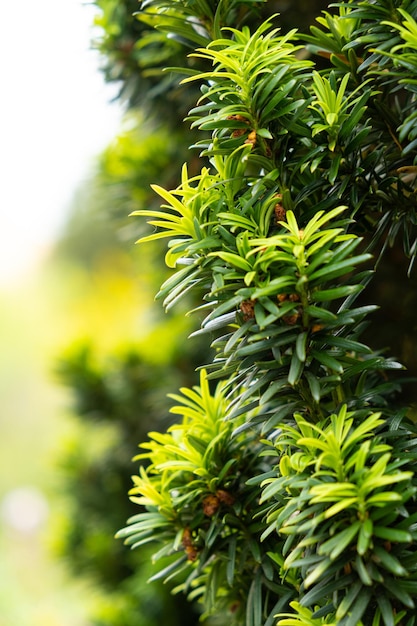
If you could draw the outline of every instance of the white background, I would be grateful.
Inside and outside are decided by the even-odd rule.
[[[121,118],[120,106],[109,103],[116,89],[105,84],[99,69],[99,58],[97,53],[91,50],[91,40],[94,33],[92,24],[97,9],[78,0],[0,0],[0,287],[15,283],[35,265],[48,248],[64,223],[71,199],[77,185],[87,176],[93,165],[95,156],[103,149],[117,131]]]

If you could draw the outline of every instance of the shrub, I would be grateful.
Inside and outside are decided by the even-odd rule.
[[[366,329],[376,307],[366,304],[366,286],[378,278],[378,261],[394,242],[401,242],[411,272],[417,251],[415,182],[417,169],[416,94],[417,2],[402,1],[342,2],[319,18],[310,35],[279,32],[275,16],[254,27],[224,24],[227,6],[185,1],[180,4],[157,1],[146,4],[163,30],[184,37],[199,47],[191,54],[209,69],[189,70],[183,85],[200,83],[202,95],[188,116],[192,126],[202,134],[197,144],[205,164],[196,176],[183,167],[180,186],[171,191],[155,186],[164,203],[161,210],[141,209],[136,214],[149,218],[156,231],[143,240],[169,238],[166,264],[174,270],[157,295],[169,308],[190,291],[201,300],[196,309],[206,315],[197,334],[213,336],[216,356],[201,372],[200,386],[182,389],[171,411],[183,418],[164,434],[152,434],[141,456],[150,464],[135,479],[131,498],[147,509],[133,516],[119,535],[134,547],[157,543],[156,560],[163,559],[159,578],[179,581],[177,589],[201,600],[206,615],[227,614],[229,622],[249,626],[339,624],[343,626],[415,624],[417,582],[416,531],[415,426],[398,398],[401,364],[366,343]]]

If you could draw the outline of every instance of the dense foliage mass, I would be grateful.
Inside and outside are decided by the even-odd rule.
[[[193,130],[201,136],[194,142],[203,162],[197,172],[184,165],[180,184],[170,192],[160,184],[153,187],[163,201],[161,209],[139,208],[155,230],[142,240],[169,239],[166,262],[173,271],[157,294],[169,310],[188,293],[200,302],[194,308],[205,316],[196,334],[211,337],[217,355],[201,370],[200,385],[182,388],[171,410],[182,418],[164,434],[153,432],[138,458],[148,463],[135,478],[132,499],[142,507],[119,535],[135,548],[157,543],[154,559],[163,563],[157,577],[177,583],[190,599],[199,599],[206,615],[227,615],[228,622],[249,626],[338,624],[342,626],[415,625],[417,617],[417,532],[416,427],[398,400],[400,363],[369,346],[365,335],[375,307],[366,303],[367,285],[378,280],[378,261],[392,244],[401,244],[411,274],[417,251],[416,211],[417,135],[416,128],[417,2],[405,0],[346,1],[321,14],[308,36],[280,29],[280,16],[246,20],[258,6],[249,2],[225,2],[152,0],[143,5],[139,19],[156,23],[157,33],[195,48],[183,71],[182,87],[200,85],[200,96],[188,115]]]
[[[196,624],[198,609],[186,603],[182,595],[169,596],[169,585],[145,584],[155,571],[150,562],[151,547],[129,552],[113,538],[114,533],[138,507],[125,498],[133,469],[131,459],[149,429],[165,429],[175,418],[167,419],[167,392],[180,384],[191,385],[199,379],[192,370],[209,359],[206,338],[183,344],[192,325],[182,314],[190,304],[189,299],[166,316],[161,307],[152,304],[154,292],[166,275],[160,241],[148,246],[134,248],[133,243],[146,229],[146,222],[127,218],[129,213],[140,207],[157,207],[160,202],[149,186],[155,180],[167,187],[176,186],[180,164],[189,156],[190,130],[181,122],[200,90],[180,87],[178,74],[165,75],[157,46],[165,47],[162,61],[186,65],[189,45],[155,34],[153,27],[132,14],[139,8],[137,1],[97,0],[99,35],[94,45],[101,51],[106,78],[120,84],[120,97],[129,108],[119,133],[100,157],[95,175],[76,194],[71,218],[51,258],[51,263],[61,282],[65,271],[65,309],[78,340],[59,360],[59,379],[74,392],[73,413],[77,419],[77,427],[59,451],[58,476],[67,514],[59,518],[54,531],[54,545],[60,556],[64,556],[78,578],[87,575],[94,590],[88,621],[98,626],[152,626],[156,623],[177,624]],[[307,23],[314,13],[315,2],[304,3],[301,12],[283,4],[283,19]],[[189,166],[190,173],[199,171],[199,157],[195,152]],[[261,19],[258,6],[256,12],[246,11],[251,18]]]
[[[99,11],[96,20],[99,31],[94,43],[102,55],[102,69],[107,80],[116,83],[120,88],[119,97],[130,109],[139,107],[151,116],[157,116],[158,122],[176,129],[198,96],[198,89],[184,88],[175,73],[164,71],[167,67],[176,67],[182,75],[187,75],[189,69],[201,67],[201,63],[188,55],[197,45],[206,45],[218,32],[219,27],[247,23],[260,23],[270,15],[279,12],[281,22],[288,28],[296,25],[305,28],[313,21],[319,11],[327,6],[326,0],[298,0],[291,4],[283,0],[271,0],[262,4],[251,0],[245,3],[232,1],[222,2],[207,0],[199,3],[195,7],[186,2],[140,2],[136,0],[93,0]]]

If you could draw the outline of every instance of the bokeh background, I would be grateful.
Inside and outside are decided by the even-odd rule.
[[[138,470],[131,460],[148,431],[168,426],[168,392],[193,382],[194,370],[203,355],[197,342],[184,349],[184,341],[191,327],[181,306],[176,315],[166,315],[153,298],[165,274],[160,246],[134,246],[144,228],[128,217],[131,211],[151,201],[150,183],[175,184],[178,161],[185,160],[185,140],[174,131],[149,121],[148,114],[135,106],[130,96],[120,98],[124,69],[125,23],[135,24],[131,14],[138,3],[108,0],[89,4],[76,0],[23,0],[18,3],[2,3],[0,11],[0,51],[4,96],[0,102],[1,167],[0,202],[0,423],[0,626],[134,626],[185,625],[196,622],[196,612],[180,598],[172,599],[166,587],[146,584],[152,573],[148,551],[130,552],[113,537],[135,511],[127,497],[131,474]]]
[[[90,49],[95,9],[76,0],[22,0],[18,2],[2,2],[0,9],[0,55],[2,90],[0,102],[0,355],[0,625],[5,626],[62,626],[87,624],[88,605],[92,602],[91,588],[86,578],[70,576],[66,564],[54,556],[54,524],[64,505],[57,496],[60,490],[57,465],[60,446],[74,436],[75,425],[70,416],[70,392],[56,382],[53,372],[55,359],[89,322],[82,309],[88,309],[92,301],[83,303],[81,294],[85,277],[51,259],[54,247],[64,231],[76,201],[74,193],[96,174],[98,156],[116,133],[123,115],[120,105],[112,102],[115,92],[104,80],[99,70],[98,53]],[[98,307],[87,314],[100,316]]]

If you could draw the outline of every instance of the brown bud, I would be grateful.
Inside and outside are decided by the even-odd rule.
[[[324,325],[322,324],[314,324],[311,329],[311,332],[314,333],[321,331],[324,327]]]
[[[292,302],[299,302],[300,300],[299,294],[293,293],[289,295],[289,300]]]
[[[182,543],[184,547],[191,546],[193,545],[192,539],[192,535],[191,531],[189,527],[185,527],[183,531],[182,539]]]
[[[248,299],[250,300],[245,300],[241,302],[240,307],[241,313],[242,311],[244,321],[255,318],[254,317],[254,313],[255,301]]]
[[[286,294],[282,293],[284,294],[279,294],[277,295],[277,299],[280,303],[284,302],[288,300],[288,294]]]
[[[242,128],[238,129],[233,130],[232,135],[233,138],[237,138],[243,136],[247,131],[246,129]]]
[[[257,134],[255,130],[252,130],[249,134],[248,138],[245,140],[245,144],[250,144],[254,146],[256,144],[257,140]]]
[[[189,527],[185,527],[183,531],[182,540],[182,544],[187,555],[187,559],[190,561],[195,561],[198,555],[198,552],[193,542],[192,537],[192,533]]]
[[[216,495],[220,502],[221,502],[227,506],[231,506],[235,501],[235,499],[233,495],[227,491],[222,489],[218,489],[216,492]]]
[[[198,552],[196,548],[193,546],[186,546],[185,549],[185,551],[187,555],[187,559],[190,561],[194,561],[196,560],[198,556]]]
[[[235,114],[227,116],[227,120],[231,120],[245,122],[243,123],[249,124],[249,120],[243,116],[239,114]]]
[[[204,498],[203,503],[203,511],[206,516],[211,517],[216,513],[220,506],[220,501],[216,495],[209,494],[209,495]]]
[[[286,221],[286,211],[283,206],[279,203],[277,203],[274,208],[274,212],[276,221],[278,223],[282,221]]]
[[[301,316],[301,315],[300,311],[297,311],[297,313],[286,315],[282,318],[285,323],[289,325],[295,325],[299,320]]]

